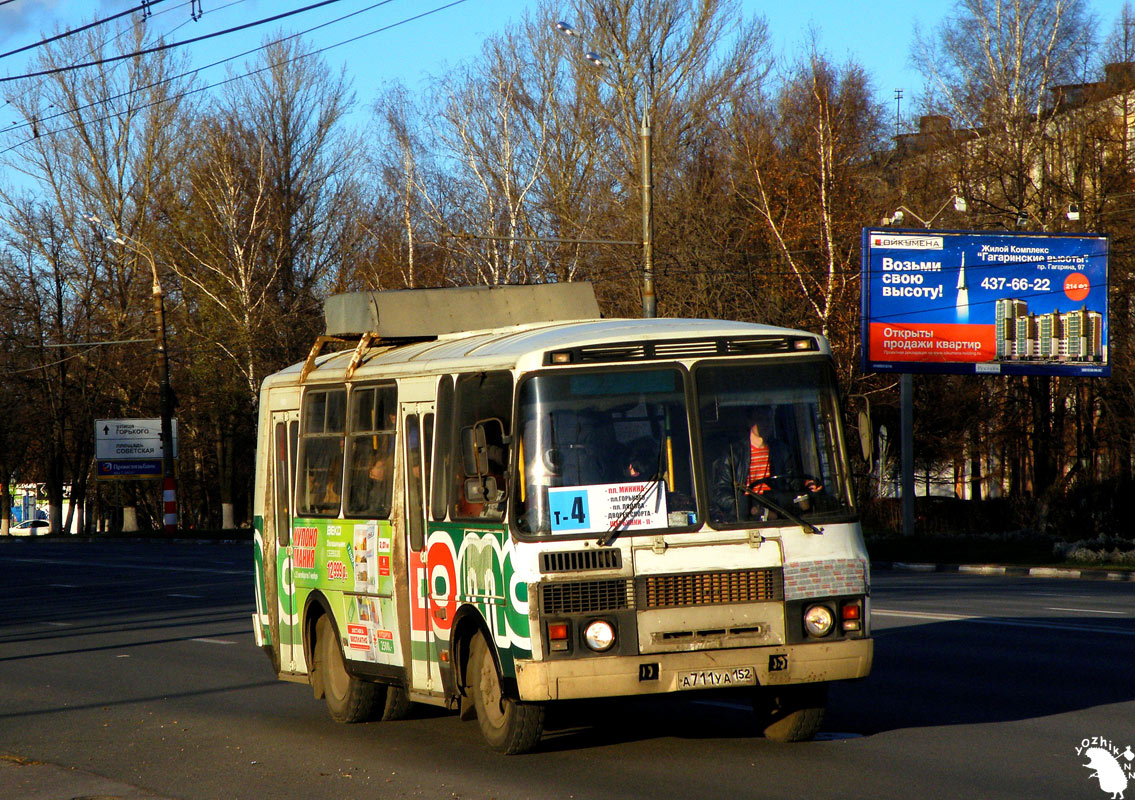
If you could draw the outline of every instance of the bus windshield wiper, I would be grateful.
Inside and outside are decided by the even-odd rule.
[[[734,485],[766,508],[777,513],[815,535],[824,535],[822,530],[793,512],[789,511],[770,499],[746,486],[739,484]]]
[[[656,488],[660,489],[665,473],[657,470],[654,475],[648,479],[643,487],[628,504],[621,514],[611,525],[596,541],[597,546],[607,546],[614,541],[628,521],[633,518]]]

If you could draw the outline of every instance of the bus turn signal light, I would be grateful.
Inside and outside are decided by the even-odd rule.
[[[555,651],[566,651],[568,648],[569,626],[567,622],[550,622],[548,625],[548,635],[550,650]]]
[[[861,601],[857,600],[842,605],[841,610],[841,626],[843,631],[857,631],[861,630],[861,624],[862,612]]]

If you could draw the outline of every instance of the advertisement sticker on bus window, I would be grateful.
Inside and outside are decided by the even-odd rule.
[[[348,624],[347,626],[349,641],[349,647],[353,649],[370,650],[370,640],[368,628],[364,625],[354,624]]]
[[[389,654],[394,655],[393,632],[388,630],[376,630],[374,633],[374,643],[376,648],[379,653]]]
[[[662,482],[638,482],[634,483],[602,484],[571,487],[553,487],[548,489],[548,503],[551,531],[558,532],[596,533],[613,529],[626,530],[660,528],[668,527],[668,519],[665,493],[661,491]]]

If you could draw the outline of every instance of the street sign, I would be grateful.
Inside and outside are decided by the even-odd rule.
[[[161,432],[161,420],[156,418],[135,419],[101,419],[95,421],[95,451],[98,478],[161,478],[163,471]],[[173,454],[177,458],[177,419],[172,419],[172,432]]]
[[[156,460],[106,461],[101,460],[97,461],[97,477],[102,479],[113,478],[161,478],[163,473],[163,464],[162,459]]]

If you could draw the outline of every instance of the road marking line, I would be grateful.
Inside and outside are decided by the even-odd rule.
[[[170,597],[185,598],[199,599],[202,597],[200,595],[180,593],[169,593],[168,596]]]
[[[1090,609],[1058,607],[1047,607],[1046,610],[1069,611],[1084,613],[1106,614],[1126,616],[1128,612]]]
[[[56,621],[49,621],[45,624],[52,626],[61,627],[68,627],[73,626],[73,623]]]
[[[236,644],[236,642],[225,640],[206,638],[194,638],[190,641],[205,643],[225,645],[231,645]]]
[[[125,564],[117,562],[113,563],[59,559],[33,558],[10,558],[5,560],[11,562],[34,563],[68,566],[97,567],[119,570],[126,566],[133,570],[143,570],[175,572],[205,573],[223,575],[246,575],[249,570],[231,570],[200,568],[161,566],[150,563],[133,563]],[[79,588],[74,586],[60,584],[55,586],[66,588]]]
[[[1021,619],[994,618],[964,615],[918,612],[906,612],[881,609],[873,606],[870,613],[874,615],[937,621],[960,621],[1001,626],[1070,631],[1085,633],[1100,633],[1125,636],[1135,636],[1135,630],[1068,624],[1038,622]]]
[[[51,588],[55,588],[74,589],[79,587],[77,585],[69,584],[49,584],[48,587]]]

